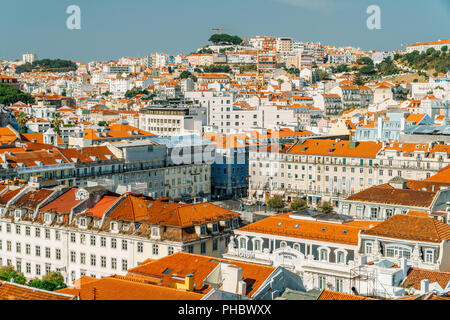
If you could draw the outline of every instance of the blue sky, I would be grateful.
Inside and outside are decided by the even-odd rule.
[[[94,60],[110,60],[125,56],[139,57],[152,52],[188,53],[205,44],[212,33],[211,28],[216,26],[228,28],[227,33],[244,37],[259,35],[286,36],[301,41],[315,41],[336,46],[349,45],[363,48],[384,50],[401,49],[401,44],[422,41],[430,41],[450,37],[450,0],[158,0],[21,0],[7,1],[3,0],[0,9],[0,59],[20,59],[22,53],[29,51],[36,53],[39,58],[63,58],[86,62]],[[81,30],[70,30],[66,28],[66,8],[73,3],[81,8]],[[381,30],[369,30],[366,26],[366,8],[373,3],[381,8]]]

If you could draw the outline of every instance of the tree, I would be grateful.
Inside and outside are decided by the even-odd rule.
[[[0,104],[6,105],[10,105],[20,101],[24,103],[29,104],[34,103],[34,99],[30,94],[22,92],[21,90],[9,84],[0,84]]]
[[[328,80],[329,78],[328,72],[324,71],[320,71],[319,75],[319,79],[322,80]]]
[[[297,197],[291,202],[290,206],[291,210],[296,211],[300,211],[305,209],[308,207],[306,202],[304,199]]]
[[[357,60],[356,61],[357,64],[372,65],[373,65],[373,60],[371,58],[367,57],[362,57]]]
[[[227,44],[231,44],[238,45],[242,43],[242,39],[241,38],[237,36],[233,36],[226,34],[214,34],[210,36],[211,37],[207,40],[212,42],[215,44],[220,44],[218,43]]]
[[[317,206],[317,210],[323,213],[328,214],[333,212],[334,210],[333,206],[329,203],[331,202],[323,201],[321,201],[319,205]]]
[[[68,286],[64,283],[64,279],[63,277],[60,273],[56,272],[50,272],[42,277],[42,280],[41,280],[37,278],[32,280],[27,284],[31,287],[32,287],[49,291],[53,291],[62,289],[67,287]]]
[[[61,133],[60,129],[63,123],[61,116],[59,113],[55,113],[51,121],[51,125],[52,125],[55,131],[59,136]]]
[[[26,280],[23,274],[15,270],[13,266],[7,265],[9,266],[4,266],[0,267],[0,280],[2,280],[19,284],[25,284]]]
[[[125,96],[125,97],[130,98],[131,98],[139,94],[143,94],[147,95],[149,94],[148,90],[144,89],[142,90],[136,87],[135,87],[130,90],[126,91]]]
[[[180,78],[181,79],[185,79],[189,78],[192,74],[188,71],[183,71],[182,73],[181,71]]]
[[[358,73],[353,80],[353,83],[356,85],[364,85],[365,83],[365,81]]]
[[[376,72],[373,65],[366,65],[364,66],[359,69],[359,73],[365,75],[371,75],[376,73]]]
[[[107,122],[105,121],[99,121],[98,124],[98,126],[107,126]]]
[[[443,46],[442,48],[441,46],[441,51],[445,53],[446,51],[447,53],[448,47],[449,46]]]
[[[108,96],[113,94],[109,91],[107,91],[103,93],[104,96]]]
[[[61,94],[62,96],[66,96],[67,92],[66,93],[66,89],[63,89]]]
[[[267,201],[267,206],[272,209],[279,209],[284,208],[285,204],[284,198],[278,195],[275,195]]]
[[[20,128],[20,132],[22,133],[26,133],[27,129],[25,125],[29,120],[29,119],[28,115],[21,111],[16,117],[16,121],[18,124]]]

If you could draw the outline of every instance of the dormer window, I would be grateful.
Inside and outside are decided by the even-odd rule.
[[[424,261],[427,263],[434,263],[434,249],[426,249],[425,252],[424,257]]]
[[[237,228],[238,226],[238,220],[236,217],[234,220],[233,218],[232,226],[233,224],[233,228]]]
[[[325,249],[321,249],[320,252],[320,261],[328,261],[328,251]]]
[[[207,231],[206,226],[202,225],[200,228],[200,234],[202,235],[206,235]]]
[[[22,210],[20,209],[16,209],[15,212],[15,219],[20,219],[22,215]]]
[[[216,223],[215,222],[212,226],[213,233],[214,232],[218,232],[218,224]]]
[[[57,222],[60,223],[62,223],[64,218],[62,215],[59,215],[57,218]]]
[[[80,218],[79,221],[79,226],[82,227],[86,227],[87,224],[86,219],[87,218]]]
[[[52,219],[51,218],[51,214],[49,213],[45,213],[44,215],[44,219],[45,223],[50,223]]]
[[[118,231],[118,223],[116,222],[112,222],[111,221],[110,226],[111,231]]]

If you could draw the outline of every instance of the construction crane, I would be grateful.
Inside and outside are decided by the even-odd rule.
[[[211,30],[215,30],[217,35],[218,33],[219,35],[219,32],[220,30],[225,31],[223,30],[228,30],[230,29],[226,29],[222,27],[217,27],[215,28],[211,28]]]

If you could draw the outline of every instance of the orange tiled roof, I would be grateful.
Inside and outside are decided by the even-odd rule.
[[[378,299],[377,299],[361,296],[343,293],[341,292],[332,291],[328,290],[323,290],[319,297],[318,296],[317,300],[380,300]]]
[[[407,277],[404,279],[403,284],[409,283],[414,289],[420,290],[420,284],[421,280],[428,279],[430,284],[436,282],[444,289],[449,285],[450,281],[450,272],[439,271],[433,270],[429,270],[417,268],[410,268]]]
[[[0,280],[0,300],[72,300],[76,297],[72,296],[74,295],[57,293],[43,290],[16,284]]]
[[[311,220],[307,220],[292,218],[291,218],[288,213],[275,216],[268,217],[259,221],[238,229],[243,231],[277,235],[289,237],[306,239],[354,245],[358,245],[358,235],[361,230],[369,229],[371,225],[362,225],[347,223],[338,224],[330,222]],[[374,225],[372,220],[372,225]]]
[[[320,139],[306,139],[302,144],[298,143],[286,152],[292,154],[318,155],[329,156],[340,156],[362,158],[374,158],[381,149],[383,144],[369,141],[357,142],[355,148],[350,148],[350,141],[340,141]]]

